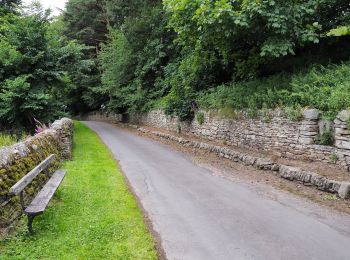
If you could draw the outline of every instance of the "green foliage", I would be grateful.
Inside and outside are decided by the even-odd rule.
[[[162,79],[164,74],[169,73],[163,67],[174,51],[172,47],[172,34],[166,30],[166,21],[163,14],[161,1],[147,1],[137,6],[130,3],[130,10],[134,15],[125,17],[117,23],[114,29],[109,29],[109,35],[107,43],[102,45],[102,50],[99,55],[100,68],[102,72],[102,85],[96,88],[99,93],[109,97],[105,104],[110,111],[125,112],[133,112],[146,111],[153,105],[155,100],[165,96],[171,88],[165,84]]]
[[[242,115],[241,115],[240,111],[237,111],[231,107],[227,106],[226,107],[220,108],[218,111],[218,116],[224,119],[231,119],[236,120],[241,119]]]
[[[110,35],[109,44],[103,46],[100,54],[101,68],[103,72],[102,77],[102,88],[100,89],[101,93],[111,97],[113,96],[113,102],[109,105],[113,105],[113,109],[122,109],[126,104],[125,96],[127,96],[127,92],[133,90],[121,87],[126,85],[125,84],[129,83],[133,75],[130,72],[130,66],[132,66],[133,59],[132,56],[132,50],[129,43],[124,34],[120,31],[111,31],[109,35]]]
[[[323,145],[330,145],[330,146],[334,144],[334,133],[330,131],[324,131],[320,136],[320,138],[318,144]]]
[[[63,16],[65,27],[64,33],[69,39],[73,39],[89,47],[85,52],[84,59],[90,59],[93,63],[90,67],[81,70],[81,80],[77,90],[75,91],[74,96],[75,103],[74,112],[84,112],[98,109],[102,106],[106,106],[110,109],[115,111],[124,112],[123,108],[131,106],[131,111],[142,108],[148,102],[143,97],[148,92],[139,84],[144,82],[137,79],[132,83],[129,77],[121,82],[111,74],[116,67],[112,60],[108,59],[108,54],[105,50],[111,50],[111,56],[116,55],[116,50],[112,50],[116,45],[116,32],[123,34],[128,44],[125,56],[132,51],[132,59],[143,59],[146,64],[148,61],[153,70],[154,60],[146,54],[146,48],[157,55],[162,56],[161,51],[156,41],[162,42],[164,37],[152,37],[152,33],[161,30],[165,31],[165,26],[156,26],[162,21],[160,12],[154,6],[154,1],[147,1],[135,0],[131,1],[117,0],[69,0],[66,5],[66,9]],[[140,74],[135,72],[137,63],[133,60],[131,66],[122,69],[126,74],[133,77]],[[153,41],[153,45],[147,45],[146,40]],[[139,14],[144,10],[148,10],[148,13]],[[145,52],[139,55],[133,52],[142,53],[145,47]],[[122,48],[118,53],[122,53]],[[125,90],[117,86],[122,86]],[[131,84],[122,84],[126,82]],[[152,14],[153,10],[156,14]],[[103,70],[107,67],[107,71]],[[110,69],[108,65],[112,66]]]
[[[17,142],[17,137],[15,135],[5,134],[4,133],[0,133],[0,149],[3,146],[8,146],[13,144]]]
[[[285,106],[284,111],[288,119],[295,122],[300,121],[303,119],[302,109],[299,104],[295,107],[286,107]]]
[[[269,75],[281,70],[294,71],[312,62],[326,63],[333,60],[337,61],[348,57],[345,52],[341,57],[331,50],[340,40],[334,41],[335,34],[326,35],[333,29],[348,25],[350,20],[348,1],[341,0],[274,1],[182,0],[132,1],[110,0],[103,1],[91,0],[69,0],[64,16],[66,28],[65,33],[71,38],[92,47],[88,52],[95,60],[95,67],[88,78],[80,87],[78,92],[90,109],[96,109],[102,105],[114,112],[143,112],[160,105],[169,114],[176,115],[185,120],[194,117],[189,104],[198,96],[203,107],[220,108],[245,109],[251,117],[255,117],[256,111],[265,104],[266,108],[308,106],[318,107],[332,117],[337,109],[345,106],[349,101],[339,93],[346,91],[347,87],[340,83],[335,87],[328,84],[337,84],[331,78],[334,70],[339,70],[342,79],[346,78],[346,71],[341,72],[341,66],[334,68],[322,68],[315,66],[314,72],[302,73]],[[299,118],[298,113],[291,110],[289,116],[295,120]],[[317,53],[319,47],[322,53]],[[323,82],[317,82],[319,77]]]
[[[350,26],[340,26],[331,30],[327,33],[327,36],[337,36],[335,37],[345,36],[350,34]]]
[[[328,194],[324,195],[324,200],[332,201],[336,201],[339,200],[339,199],[336,194]]]
[[[329,20],[322,18],[326,16],[341,16],[342,14],[335,12],[339,7],[339,2],[334,0],[283,1],[246,1],[242,0],[238,1],[220,0],[213,1],[205,0],[164,0],[165,8],[170,17],[169,24],[179,35],[178,41],[184,46],[195,46],[203,50],[215,49],[220,55],[220,59],[227,61],[233,61],[238,74],[244,76],[254,72],[260,65],[271,59],[296,53],[296,49],[309,43],[318,44],[320,40],[320,35],[329,25]],[[341,6],[345,11],[347,7],[344,1]]]
[[[337,154],[336,153],[332,153],[330,157],[331,162],[335,164],[336,164],[336,163],[339,159]]]
[[[169,114],[179,116],[183,121],[194,117],[190,104],[197,99],[202,107],[222,110],[245,110],[250,118],[257,117],[257,111],[266,108],[287,107],[287,116],[296,121],[300,114],[292,109],[308,106],[318,108],[333,119],[338,110],[350,107],[349,88],[349,62],[348,27],[350,23],[350,11],[348,0],[264,1],[194,0],[135,0],[131,1],[117,0],[68,0],[63,16],[52,22],[44,11],[37,8],[30,14],[24,15],[10,3],[20,3],[16,0],[2,0],[0,15],[0,92],[14,113],[0,101],[0,123],[13,126],[15,117],[18,125],[28,125],[34,115],[44,122],[60,115],[58,111],[67,110],[75,114],[107,107],[108,111],[117,113],[144,112],[160,106]],[[317,64],[305,72],[305,65]],[[27,95],[34,100],[22,100]]]
[[[20,0],[0,0],[0,14],[2,11],[9,12],[15,12],[17,6],[21,4],[22,1]]]
[[[205,121],[205,116],[203,112],[198,112],[196,115],[196,119],[198,123],[198,124],[203,125]]]
[[[64,21],[66,26],[65,33],[70,39],[75,39],[85,45],[94,47],[89,53],[94,56],[97,55],[100,48],[100,44],[107,41],[108,29],[115,26],[118,27],[122,25],[126,18],[133,16],[137,13],[139,6],[145,5],[144,1],[138,0],[129,1],[119,0],[106,0],[102,1],[98,0],[69,0],[66,5],[66,8],[64,12]]]
[[[30,136],[23,130],[21,132],[18,128],[17,131],[13,132],[7,132],[1,133],[0,131],[0,147],[3,146],[8,146],[13,144],[24,140]]]
[[[84,48],[74,42],[65,40],[60,33],[59,29],[61,25],[56,21],[51,22],[47,14],[38,6],[29,14],[15,14],[11,13],[0,17],[0,124],[7,128],[24,127],[30,127],[33,123],[33,117],[45,122],[51,121],[64,114],[63,112],[70,103],[69,95],[75,87],[74,82],[77,76],[78,67],[81,67],[85,61],[81,60],[81,55]]]
[[[198,94],[199,103],[204,108],[215,109],[229,107],[240,110],[253,108],[260,109],[264,107],[269,108],[283,107],[286,113],[287,117],[294,121],[301,120],[301,107],[305,107],[310,106],[325,111],[328,116],[334,119],[338,111],[350,107],[350,62],[337,65],[330,65],[325,67],[316,65],[303,72],[288,75],[286,74],[279,74],[266,78],[242,82],[234,82],[230,85],[223,85]]]
[[[173,95],[169,95],[166,101],[165,114],[170,115],[176,115],[179,119],[181,121],[189,121],[193,119],[194,117],[194,113],[191,108],[190,105],[190,99],[189,99],[185,97],[181,98],[181,96]]]
[[[261,111],[260,111],[262,118],[263,122],[268,123],[270,123],[272,118],[271,114],[269,110],[265,105]]]
[[[50,206],[41,217],[36,218],[34,224],[37,235],[28,236],[24,218],[21,224],[19,230],[0,242],[0,259],[144,259],[157,259],[157,254],[152,237],[146,227],[141,213],[134,198],[130,193],[122,175],[110,153],[100,140],[94,133],[81,123],[76,123],[75,128],[73,156],[74,160],[65,163],[64,167],[68,172],[67,176],[57,192]]]
[[[247,113],[248,118],[252,119],[257,118],[258,114],[258,109],[253,105],[249,107],[248,106]]]

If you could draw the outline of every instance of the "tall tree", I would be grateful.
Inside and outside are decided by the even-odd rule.
[[[81,55],[83,47],[73,42],[65,41],[50,28],[51,24],[47,16],[41,12],[29,15],[10,14],[0,17],[0,125],[10,128],[16,127],[31,126],[34,118],[47,122],[56,118],[64,112],[64,106],[70,105],[65,94],[70,92],[70,88],[75,87],[72,83],[73,68],[76,68],[78,63],[82,62]]]
[[[114,27],[119,28],[123,25],[125,20],[139,12],[140,8],[149,2],[138,0],[105,0],[101,1],[97,0],[69,0],[66,5],[66,9],[64,13],[64,20],[66,28],[65,33],[70,39],[74,39],[83,44],[90,47],[86,54],[86,59],[90,58],[94,60],[95,66],[88,71],[89,77],[85,78],[84,82],[76,93],[81,96],[83,101],[80,105],[81,110],[85,111],[89,109],[98,109],[103,104],[107,102],[111,97],[108,91],[101,91],[101,78],[100,65],[98,57],[103,43],[108,42],[108,32]]]
[[[15,12],[17,7],[18,6],[23,2],[20,0],[0,0],[0,15],[5,14],[11,12]]]
[[[20,3],[21,4],[22,1],[20,0],[0,0],[0,6],[6,8],[6,9],[10,9],[16,6],[17,4],[17,7]]]

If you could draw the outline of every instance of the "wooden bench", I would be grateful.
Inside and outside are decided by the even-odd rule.
[[[30,233],[33,233],[33,226],[32,228],[33,219],[44,212],[53,196],[65,177],[66,171],[64,170],[60,170],[56,171],[43,187],[40,191],[28,206],[25,205],[24,193],[24,189],[44,170],[48,168],[51,162],[55,159],[55,155],[52,154],[32,170],[14,185],[9,191],[14,195],[19,195],[21,204],[23,211],[28,217],[28,229]]]

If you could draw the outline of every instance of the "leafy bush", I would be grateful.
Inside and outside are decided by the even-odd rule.
[[[228,119],[232,119],[236,120],[241,119],[242,115],[240,111],[236,111],[234,108],[226,106],[226,107],[219,109],[218,114],[219,117]]]
[[[17,137],[14,135],[10,135],[2,133],[0,133],[0,147],[4,146],[8,146],[13,144],[17,142]]]
[[[20,131],[16,133],[1,133],[0,131],[0,147],[4,146],[8,146],[18,142],[22,140],[25,140],[28,136],[28,134],[27,133],[23,131],[21,133]]]
[[[330,157],[331,162],[335,164],[339,159],[338,155],[336,153],[332,153]]]
[[[215,109],[225,108],[229,107],[235,109],[241,110],[246,109],[256,109],[281,107],[285,110],[287,117],[294,121],[301,120],[301,107],[313,107],[322,111],[330,118],[334,119],[337,113],[341,110],[350,107],[350,62],[334,65],[325,66],[316,65],[303,72],[292,74],[278,74],[265,78],[242,82],[234,82],[228,85],[222,85],[200,93],[198,95],[199,104],[204,108]]]
[[[257,118],[258,114],[258,109],[254,106],[252,106],[247,109],[247,114],[248,118],[255,119],[253,118]]]
[[[329,131],[327,131],[323,132],[320,136],[320,138],[318,144],[323,145],[333,145],[334,143],[334,136],[333,132]]]
[[[200,112],[196,114],[196,118],[197,122],[201,125],[203,124],[205,120],[205,116],[203,112]]]
[[[171,100],[167,105],[167,106],[165,109],[165,114],[170,115],[176,115],[179,119],[181,121],[190,121],[193,119],[194,115],[193,111],[191,109],[189,101],[183,100],[184,101],[176,100]]]
[[[303,118],[302,110],[300,106],[295,107],[297,108],[291,107],[286,107],[285,106],[284,111],[288,119],[295,122],[302,120]]]
[[[263,122],[268,123],[270,123],[272,118],[270,113],[269,109],[264,106],[264,108],[260,111],[261,117],[262,115]]]

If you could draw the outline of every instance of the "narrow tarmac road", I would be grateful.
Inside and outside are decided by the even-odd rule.
[[[97,133],[120,162],[121,167],[153,224],[155,231],[159,233],[167,259],[216,260],[224,259],[231,260],[259,259],[275,260],[317,260],[350,260],[350,224],[349,217],[338,214],[330,215],[319,210],[315,213],[312,209],[305,209],[302,202],[288,204],[262,195],[252,186],[238,183],[214,175],[208,170],[194,164],[183,154],[173,150],[169,147],[160,143],[134,134],[106,123],[98,122],[86,122],[87,125]],[[287,193],[285,200],[289,200]]]

